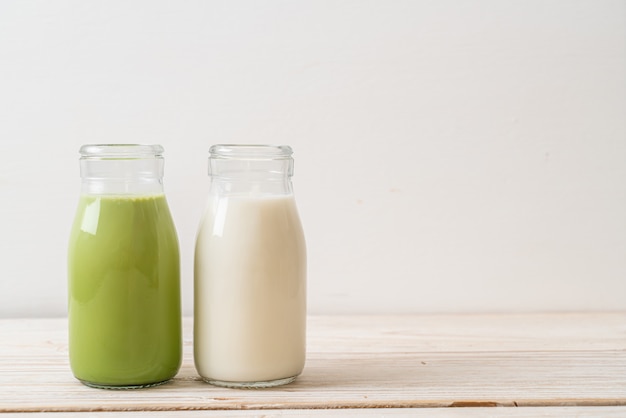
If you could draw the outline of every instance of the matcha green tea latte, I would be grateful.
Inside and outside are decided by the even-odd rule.
[[[155,385],[171,379],[178,371],[181,361],[180,269],[178,241],[166,198],[162,193],[141,194],[139,189],[132,193],[122,194],[82,194],[71,232],[68,257],[69,329],[70,364],[75,377],[89,386],[105,388],[137,388]]]

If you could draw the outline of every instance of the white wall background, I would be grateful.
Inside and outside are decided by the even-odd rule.
[[[0,316],[66,315],[66,246],[79,190],[78,148],[83,143],[158,142],[166,147],[166,190],[179,233],[182,252],[184,311],[192,311],[192,253],[196,229],[208,185],[206,173],[208,146],[218,142],[285,143],[294,147],[296,163],[295,187],[309,248],[309,312],[425,312],[626,309],[626,1],[603,0],[502,0],[164,1],[1,0],[0,13]]]

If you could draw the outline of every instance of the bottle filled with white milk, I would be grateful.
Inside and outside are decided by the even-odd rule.
[[[195,250],[194,283],[194,358],[197,371],[204,380],[218,386],[245,388],[271,387],[291,382],[302,372],[305,361],[306,307],[306,251],[303,231],[295,202],[291,180],[293,169],[292,149],[287,146],[253,145],[215,145],[210,148],[209,173],[211,180],[207,205],[199,227]]]

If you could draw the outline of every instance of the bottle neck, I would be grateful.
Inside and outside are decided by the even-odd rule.
[[[150,195],[163,193],[163,168],[164,162],[162,158],[147,158],[145,159],[81,159],[80,166],[82,181],[81,193],[91,195]]]
[[[293,172],[293,163],[291,147],[285,146],[250,145],[217,145],[210,148],[209,173],[211,180],[210,195],[253,197],[267,197],[277,195],[289,195],[293,194],[291,179]]]

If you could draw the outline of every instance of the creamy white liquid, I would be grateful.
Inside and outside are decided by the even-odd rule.
[[[226,197],[210,199],[198,232],[195,255],[195,286],[194,353],[196,369],[204,379],[231,382],[261,382],[287,378],[301,374],[305,360],[306,287],[306,252],[303,232],[293,196],[275,197]]]

